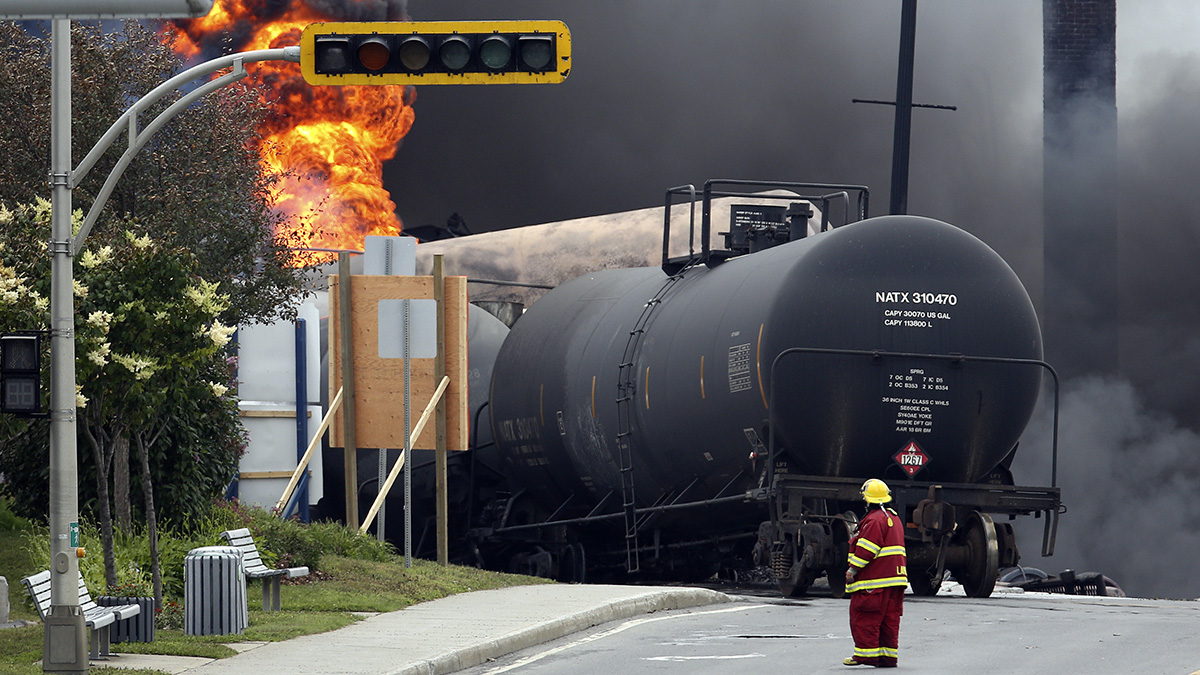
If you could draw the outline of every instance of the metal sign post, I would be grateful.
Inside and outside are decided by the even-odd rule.
[[[403,338],[404,384],[404,456],[406,460],[404,466],[404,544],[405,568],[412,568],[411,509],[412,469],[411,416],[410,418],[411,397],[410,300],[403,300]]]
[[[416,241],[413,237],[381,236],[370,235],[364,238],[364,274],[389,275],[406,275],[411,276],[415,274],[415,253]],[[408,300],[402,300],[400,309],[402,328],[400,339],[400,355],[404,359],[405,377],[404,408],[405,419],[404,438],[408,439],[410,428],[409,422],[410,388],[409,354],[411,341]],[[406,562],[409,562],[411,523],[410,516],[411,454],[407,440],[403,445],[401,457],[404,462],[405,520],[405,540]],[[377,489],[381,494],[389,473],[386,448],[379,448],[377,452]],[[381,508],[376,517],[376,538],[380,541],[386,540],[386,508]],[[386,340],[381,333],[381,341]],[[385,311],[381,306],[381,314]]]

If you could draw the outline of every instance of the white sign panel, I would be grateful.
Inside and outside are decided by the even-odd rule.
[[[369,275],[415,275],[415,260],[416,238],[407,236],[385,236],[369,235],[364,238],[364,262],[363,273]]]
[[[437,303],[431,299],[388,299],[379,301],[378,306],[379,345],[378,346],[379,358],[404,358],[404,325],[403,320],[404,303],[409,302],[409,358],[435,358],[437,347],[436,339]]]

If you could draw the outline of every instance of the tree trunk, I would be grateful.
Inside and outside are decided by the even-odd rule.
[[[129,450],[130,442],[126,435],[120,435],[115,438],[113,444],[113,501],[117,525],[124,533],[132,530],[132,520],[130,490],[130,483],[131,477],[129,459]]]
[[[149,447],[142,434],[135,434],[141,461],[141,472],[142,486],[145,502],[145,512],[151,559],[153,588],[156,610],[162,608],[163,599],[162,580],[160,565],[156,521],[156,514],[153,495],[153,485],[150,468],[149,457]]]
[[[114,542],[114,535],[108,487],[108,472],[100,469],[99,465],[104,461],[102,450],[96,449],[95,451],[97,466],[97,493],[102,541],[106,583],[111,587],[115,587],[117,583]]]
[[[109,449],[108,436],[100,429],[93,430],[90,425],[84,424],[84,431],[93,451],[93,455],[96,466],[96,477],[99,525],[101,534],[106,583],[111,587],[115,587],[117,583],[112,519],[109,489],[109,470],[111,466],[112,455]]]

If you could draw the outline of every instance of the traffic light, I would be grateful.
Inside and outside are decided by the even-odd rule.
[[[346,22],[309,24],[301,35],[301,70],[307,83],[314,85],[461,84],[560,83],[569,75],[571,54],[569,30],[562,21],[464,21],[460,22]]]
[[[0,339],[0,412],[26,416],[39,416],[42,412],[41,399],[40,336],[36,334],[5,334]]]

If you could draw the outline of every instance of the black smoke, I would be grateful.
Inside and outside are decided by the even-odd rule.
[[[474,233],[658,205],[667,187],[712,178],[747,178],[871,185],[875,215],[887,209],[892,144],[893,108],[850,102],[855,98],[891,100],[895,94],[901,2],[769,0],[735,3],[706,0],[629,0],[600,3],[562,3],[539,0],[486,3],[411,0],[408,9],[414,20],[557,18],[569,25],[573,42],[573,71],[562,85],[424,87],[417,90],[416,123],[384,175],[403,222],[413,225],[439,224],[458,211]],[[985,3],[964,13],[956,3],[926,1],[918,9],[914,101],[959,106],[959,111],[914,111],[909,211],[959,223],[999,249],[1028,282],[1040,283],[1040,176],[1035,169],[1040,159],[1040,5],[1036,3]],[[987,30],[964,31],[966,25],[988,26]],[[995,54],[1006,54],[1000,69]]]
[[[384,175],[403,222],[413,225],[441,223],[457,211],[474,233],[653,206],[669,186],[719,177],[870,184],[875,215],[888,205],[893,108],[851,103],[852,98],[894,98],[901,0],[758,0],[740,3],[709,0],[620,0],[601,2],[410,0],[408,11],[417,20],[492,19],[562,19],[572,29],[574,66],[565,84],[550,86],[426,87],[418,89],[415,125]],[[1177,572],[1200,546],[1195,517],[1200,514],[1200,440],[1200,273],[1200,203],[1191,184],[1200,172],[1200,53],[1193,38],[1200,22],[1186,3],[1125,1],[1117,7],[1118,158],[1115,184],[1098,187],[1116,194],[1119,236],[1116,298],[1090,298],[1089,316],[1106,317],[1120,338],[1116,376],[1076,378],[1065,383],[1059,478],[1070,511],[1062,517],[1057,555],[1041,560],[1034,544],[1024,540],[1025,562],[1056,572],[1065,567],[1105,572],[1132,594],[1200,597],[1200,579]],[[958,106],[958,111],[913,111],[909,212],[953,222],[989,243],[1011,264],[1043,312],[1042,1],[972,3],[924,0],[918,4],[914,102]],[[1028,433],[1014,468],[1027,485],[1049,482],[1047,425],[1039,422]],[[1017,523],[1023,534],[1040,535],[1041,521]]]

